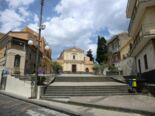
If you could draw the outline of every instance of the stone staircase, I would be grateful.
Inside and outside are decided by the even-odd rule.
[[[49,86],[44,89],[44,93],[42,97],[43,99],[47,99],[51,97],[65,97],[82,96],[103,96],[120,95],[129,95],[128,91],[128,87],[129,88],[127,84],[124,84],[116,82],[116,81],[109,77],[56,77],[54,83],[53,83]]]

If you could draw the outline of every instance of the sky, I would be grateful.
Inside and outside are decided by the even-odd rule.
[[[126,12],[127,0],[44,0],[43,17],[43,23],[47,27],[42,31],[42,35],[46,40],[47,44],[52,48],[52,58],[54,59],[58,58],[59,54],[66,48],[73,47],[77,47],[83,49],[85,52],[90,49],[93,51],[93,55],[96,56],[97,39],[98,35],[103,36],[108,40],[114,35],[122,32],[127,31],[129,21],[126,17]],[[6,33],[11,30],[14,31],[19,31],[27,26],[38,32],[39,17],[40,7],[40,0],[0,0],[0,32]]]

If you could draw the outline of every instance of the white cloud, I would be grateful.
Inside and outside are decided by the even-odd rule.
[[[24,27],[20,27],[25,23],[26,24],[30,17],[30,13],[31,14],[29,10],[28,12],[28,8],[30,4],[34,2],[34,0],[5,0],[8,4],[8,8],[4,9],[6,10],[0,11],[0,31],[3,32],[8,32],[10,30],[18,30],[22,28]]]
[[[107,28],[110,34],[105,36],[109,38],[109,37],[113,36],[112,35],[126,30],[127,26],[128,20],[126,19],[125,12],[127,1],[128,0],[95,0],[90,2],[90,0],[61,0],[61,2],[56,6],[55,11],[60,15],[50,19],[48,22],[45,22],[46,26],[46,28],[43,34],[51,46],[52,46],[54,53],[60,53],[60,49],[61,51],[66,47],[76,46],[85,50],[92,49],[94,55],[96,52],[96,43],[90,39],[94,34],[97,34],[97,32],[104,28]]]
[[[39,22],[39,18],[37,14],[34,14],[34,22]]]
[[[34,0],[6,0],[8,3],[9,7],[14,8],[18,8],[22,6],[28,6],[30,4],[34,2]]]
[[[19,12],[23,18],[25,18],[29,16],[30,16],[30,14],[27,10],[27,7],[22,7],[18,8],[19,10]]]
[[[0,31],[2,32],[6,32],[13,29],[16,30],[18,30],[18,28],[25,20],[21,18],[19,14],[17,14],[14,10],[8,9],[4,10],[6,11],[0,12],[0,22],[2,25],[0,27]]]

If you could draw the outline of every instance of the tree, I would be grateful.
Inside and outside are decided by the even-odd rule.
[[[62,70],[62,66],[57,62],[56,61],[52,61],[51,63],[53,72],[57,74]]]
[[[107,52],[108,50],[107,43],[104,37],[102,37],[98,36],[98,42],[97,47],[96,60],[99,64],[106,63],[107,61]]]
[[[104,69],[108,67],[108,64],[102,64],[104,63],[100,64],[95,64],[93,68],[93,70],[94,70],[96,74],[103,74],[103,71],[106,70]]]
[[[87,52],[87,56],[91,59],[89,60],[94,62],[94,58],[92,54],[92,50],[90,48]]]

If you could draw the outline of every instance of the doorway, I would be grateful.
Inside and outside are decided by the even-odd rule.
[[[74,63],[72,66],[72,72],[75,73],[76,73],[76,65]]]

